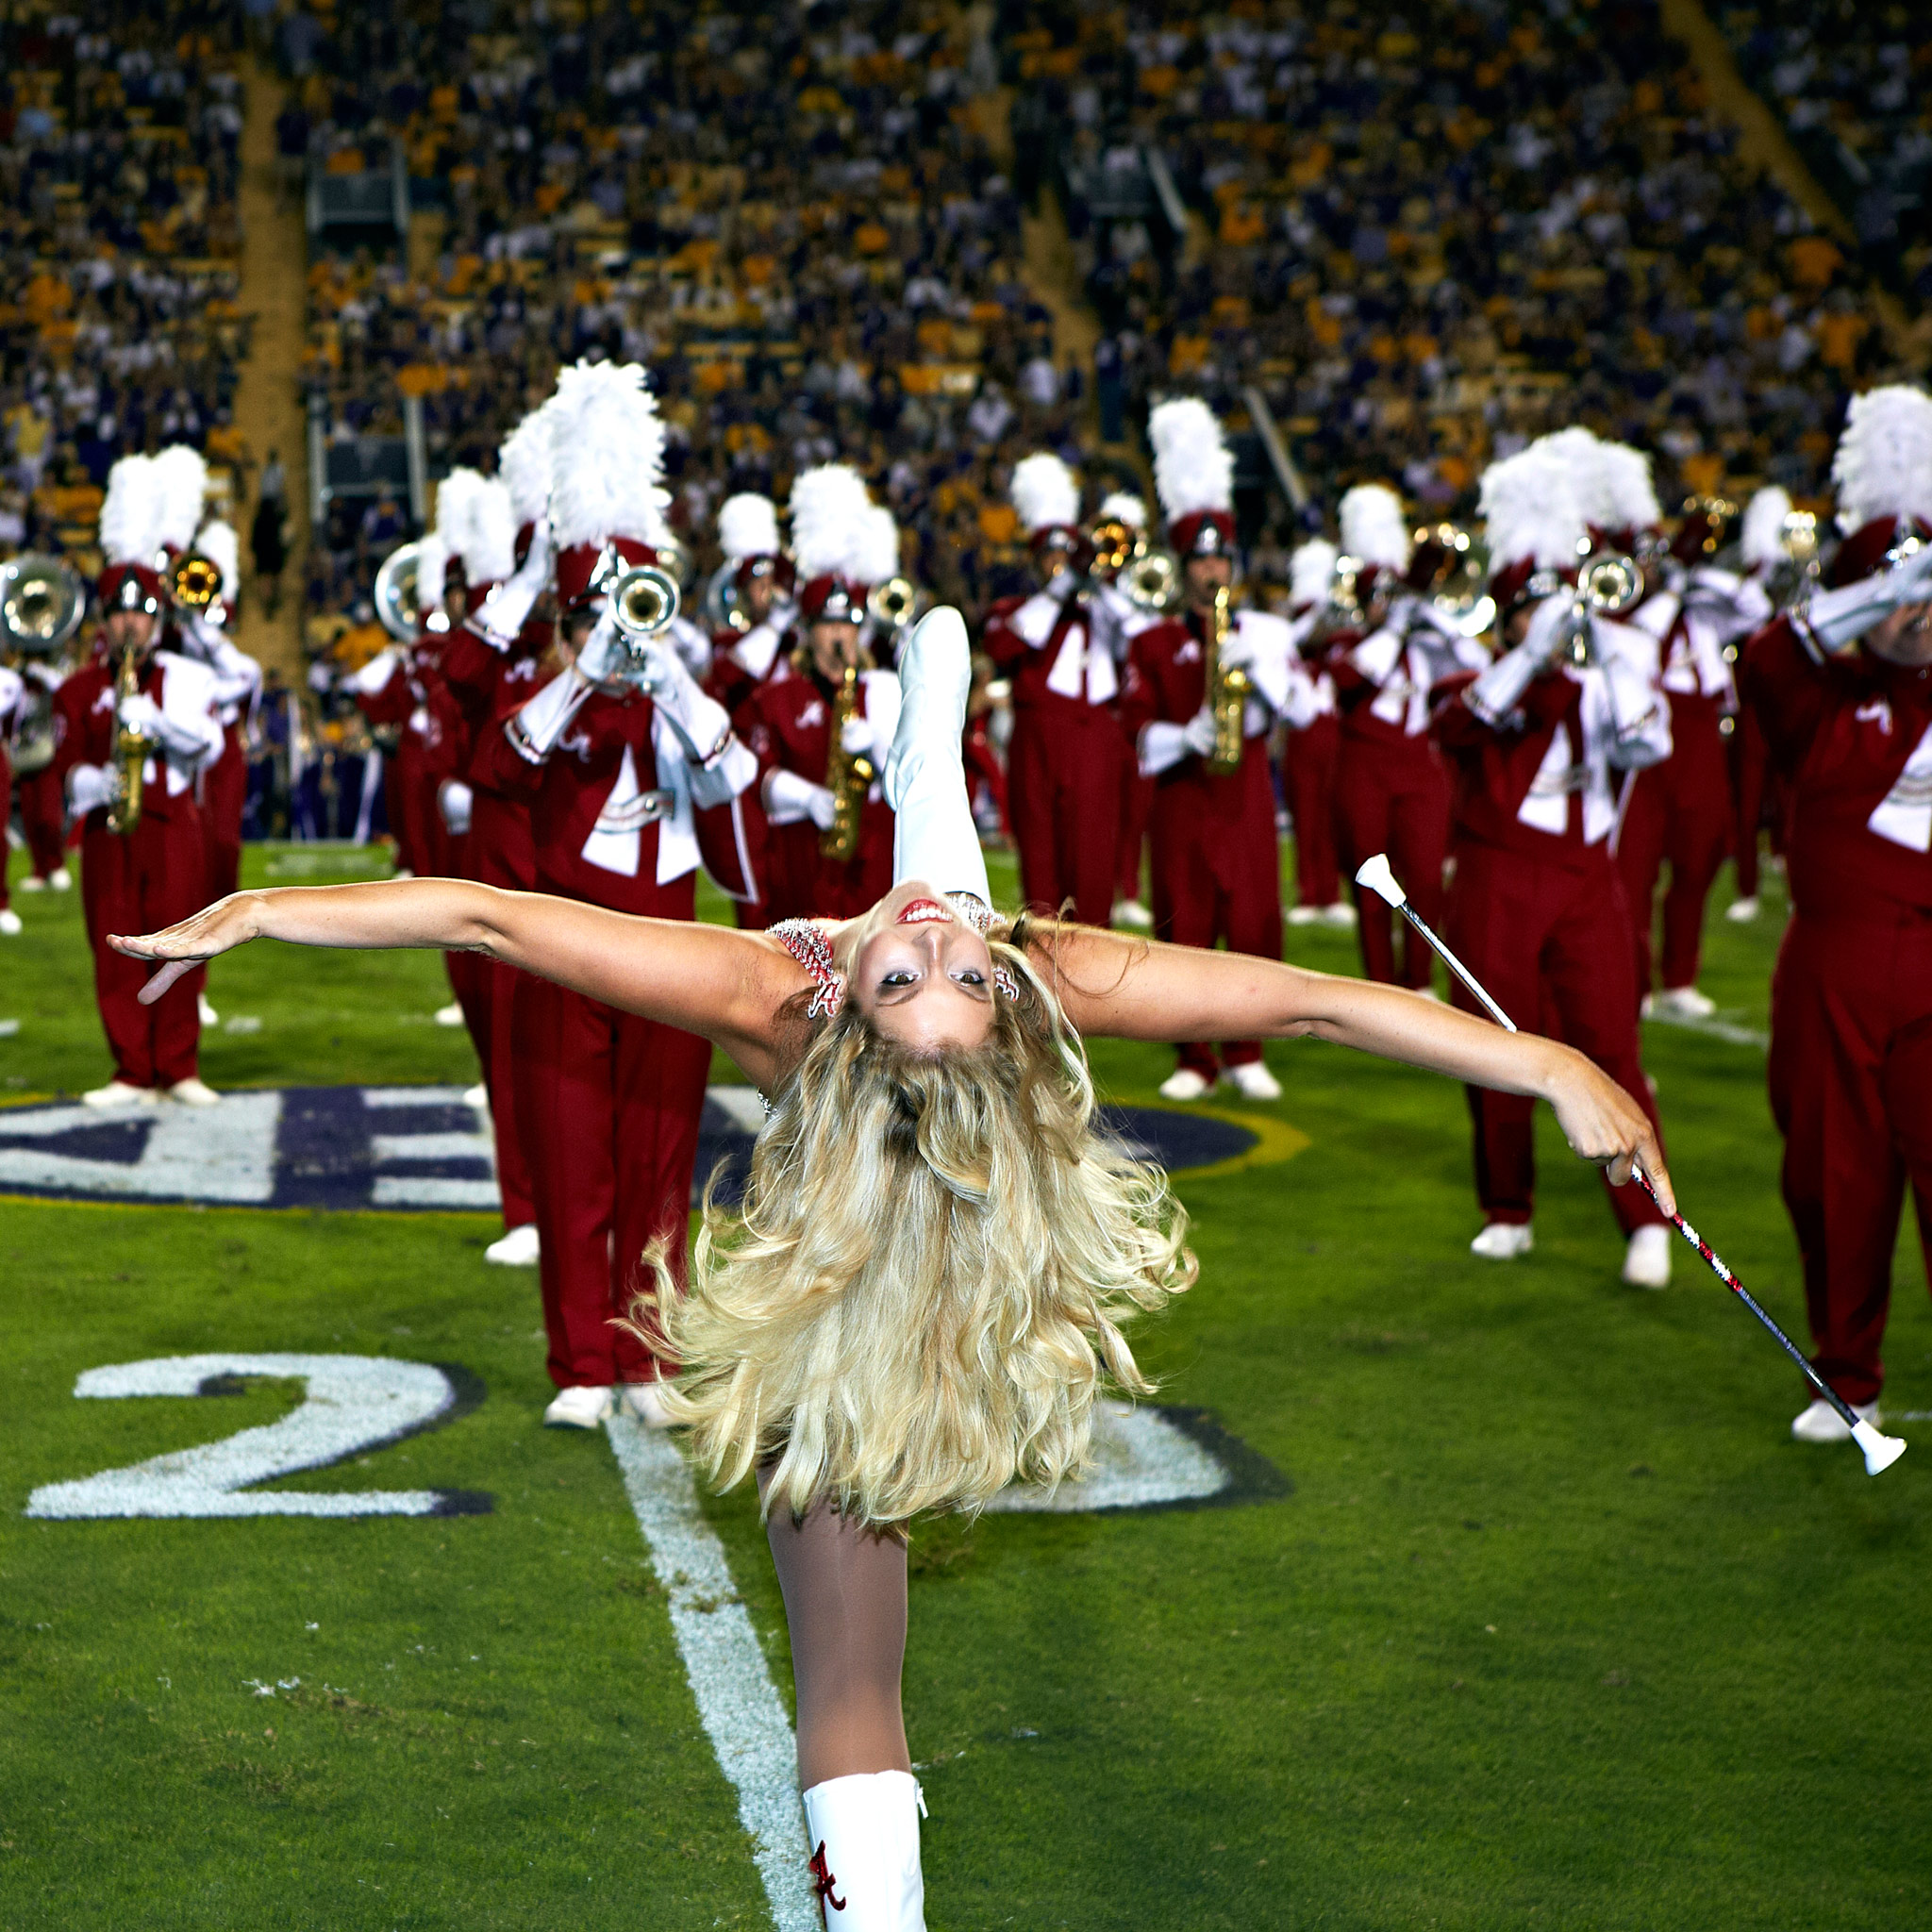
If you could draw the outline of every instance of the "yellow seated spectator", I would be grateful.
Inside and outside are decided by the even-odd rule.
[[[365,172],[365,156],[360,147],[345,146],[329,155],[324,171],[329,175],[344,175]]]

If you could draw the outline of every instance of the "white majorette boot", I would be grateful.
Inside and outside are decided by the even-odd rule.
[[[892,1771],[824,1780],[802,1794],[811,1849],[810,1868],[826,1932],[925,1932],[919,1822],[925,1808],[919,1785],[908,1773]]]
[[[946,893],[968,893],[990,906],[985,860],[966,793],[961,753],[965,708],[973,673],[964,622],[956,608],[937,606],[917,623],[900,658],[901,708],[883,774],[884,796],[895,813],[894,883],[922,878]]]

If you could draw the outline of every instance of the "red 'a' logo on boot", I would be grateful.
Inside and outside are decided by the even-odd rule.
[[[842,1912],[846,1910],[846,1901],[839,1897],[835,1892],[836,1880],[827,1864],[825,1842],[821,1840],[808,1865],[821,1911],[822,1924],[825,1923],[826,1916],[825,1907],[828,1900],[832,1908]]]

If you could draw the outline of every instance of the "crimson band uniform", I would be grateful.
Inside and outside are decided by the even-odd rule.
[[[828,858],[820,850],[821,827],[796,805],[786,806],[774,794],[773,774],[787,774],[820,789],[826,784],[837,700],[837,691],[812,671],[794,668],[785,677],[769,677],[756,688],[735,717],[737,732],[758,761],[762,812],[760,923],[769,924],[791,917],[848,918],[863,912],[891,889],[894,817],[874,777],[861,806],[858,845],[849,862]],[[898,719],[898,684],[891,672],[861,671],[862,714],[871,730],[871,763],[880,771]]]
[[[1690,988],[1697,978],[1706,905],[1711,886],[1737,836],[1738,819],[1730,772],[1738,703],[1730,663],[1738,641],[1769,617],[1769,602],[1757,585],[1707,565],[1676,574],[1677,583],[1645,601],[1630,621],[1659,640],[1663,687],[1670,707],[1672,752],[1667,760],[1632,775],[1618,841],[1619,863],[1633,921],[1637,987],[1641,998],[1653,987],[1652,911],[1661,865],[1668,859],[1673,874],[1664,901],[1660,983],[1665,989]],[[1750,842],[1755,858],[1755,824]]]
[[[51,757],[51,736],[30,753],[27,737],[29,717],[44,706],[50,726],[53,695],[68,671],[64,666],[41,659],[27,659],[20,672],[26,688],[16,710],[12,750],[13,784],[34,877],[45,883],[65,867],[66,828],[60,776]],[[40,760],[28,769],[30,758]]]
[[[1315,646],[1312,661],[1309,652],[1323,612],[1320,605],[1295,612],[1291,620],[1296,646],[1310,684],[1311,707],[1307,724],[1286,733],[1283,753],[1283,791],[1294,830],[1297,903],[1304,908],[1327,908],[1341,900],[1341,880],[1335,824],[1335,801],[1341,730],[1335,679],[1325,664],[1325,646]]]
[[[206,968],[193,968],[150,1007],[137,997],[156,967],[112,951],[106,935],[155,932],[190,916],[208,903],[206,838],[193,787],[202,764],[219,753],[222,730],[213,714],[215,681],[205,667],[165,651],[153,653],[142,672],[140,688],[185,735],[199,735],[199,757],[158,748],[145,763],[141,822],[128,836],[108,830],[106,807],[92,804],[84,813],[81,841],[83,908],[94,962],[97,1002],[120,1082],[136,1089],[166,1088],[198,1076],[198,996],[206,981]],[[54,770],[77,802],[89,796],[79,781],[82,772],[111,769],[117,732],[115,666],[103,653],[65,680],[55,696],[57,744]]]
[[[4,666],[0,666],[0,831],[4,831],[13,779],[12,769],[8,753],[17,723],[26,700],[26,685],[20,675]],[[0,910],[9,909],[8,854],[0,848]]]
[[[1281,956],[1282,921],[1274,790],[1268,754],[1268,735],[1277,711],[1306,715],[1311,698],[1284,620],[1241,610],[1229,630],[1247,632],[1257,691],[1266,683],[1275,703],[1247,699],[1241,761],[1232,774],[1216,775],[1191,749],[1166,763],[1174,747],[1158,727],[1182,727],[1201,712],[1208,696],[1205,621],[1195,612],[1144,628],[1130,641],[1121,720],[1155,786],[1150,828],[1154,934],[1162,941],[1208,948],[1224,941],[1229,950],[1276,959]],[[1262,1059],[1260,1041],[1241,1039],[1214,1045],[1191,1042],[1177,1047],[1177,1063],[1212,1084],[1221,1070]],[[1289,693],[1293,681],[1301,695],[1291,704]]]

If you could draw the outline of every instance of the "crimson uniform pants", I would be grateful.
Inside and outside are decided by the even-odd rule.
[[[65,853],[65,824],[60,777],[51,764],[37,773],[17,779],[20,813],[36,876],[45,879],[63,865]]]
[[[514,1009],[518,1049],[533,1060],[533,1078],[520,1085],[525,1145],[531,1160],[550,1376],[558,1388],[650,1380],[659,1374],[656,1359],[640,1338],[613,1325],[650,1279],[641,1265],[643,1250],[661,1238],[673,1274],[683,1279],[692,1171],[710,1056],[709,1044],[698,1037],[625,1013],[530,975],[519,977]]]
[[[1664,899],[1661,982],[1665,989],[1692,986],[1697,976],[1705,906],[1712,884],[1733,840],[1735,814],[1721,711],[1715,699],[1672,692],[1670,696],[1674,750],[1669,759],[1634,774],[1618,838],[1617,859],[1632,921],[1637,997],[1649,993],[1653,983],[1652,927],[1656,888],[1663,860],[1670,861],[1673,880]]]
[[[1365,860],[1386,851],[1396,876],[1421,917],[1440,932],[1444,896],[1443,873],[1449,837],[1450,790],[1446,774],[1429,741],[1418,737],[1402,744],[1344,731],[1341,737],[1335,789],[1335,826],[1341,862],[1350,879]],[[1404,922],[1402,965],[1397,971],[1391,909],[1376,893],[1355,887],[1358,939],[1365,973],[1372,980],[1424,988],[1431,980],[1431,957],[1427,945]]]
[[[1769,765],[1769,751],[1755,709],[1747,705],[1740,714],[1735,730],[1727,741],[1731,784],[1736,805],[1734,854],[1737,894],[1740,897],[1757,897],[1759,882],[1759,844],[1767,803],[1774,790]]]
[[[113,952],[106,935],[151,933],[191,916],[207,903],[205,837],[199,813],[190,797],[172,799],[167,819],[147,812],[129,836],[90,827],[83,836],[81,889],[87,933],[94,953],[96,998],[119,1080],[137,1088],[167,1087],[196,1075],[199,1034],[198,996],[207,981],[204,966],[186,974],[152,1006],[142,1006],[137,996],[158,967]]]
[[[1288,732],[1284,754],[1284,785],[1295,840],[1297,900],[1303,906],[1326,907],[1340,900],[1340,884],[1335,832],[1335,792],[1341,737],[1340,718],[1328,712],[1318,716],[1307,728]]]
[[[1136,757],[1128,756],[1122,758],[1117,875],[1114,890],[1115,900],[1140,902],[1142,887],[1142,863],[1154,792],[1154,780],[1141,776]]]
[[[248,765],[239,728],[232,724],[225,726],[224,752],[204,773],[201,781],[201,809],[207,851],[207,888],[209,903],[238,891],[242,843],[242,826],[247,793]]]
[[[1591,861],[1578,870],[1471,841],[1457,844],[1456,875],[1447,904],[1447,941],[1507,1013],[1525,1026],[1547,1023],[1554,1036],[1590,1058],[1643,1107],[1662,1145],[1662,1127],[1641,1064],[1628,920],[1617,869],[1603,847],[1591,848]],[[1488,1221],[1528,1224],[1534,1209],[1533,1099],[1469,1086],[1477,1195]],[[1623,1232],[1663,1222],[1660,1212],[1635,1183],[1612,1190],[1605,1180],[1611,1207]],[[1477,1012],[1475,1002],[1457,981],[1455,1004]]]
[[[522,974],[506,962],[466,955],[476,966],[484,1041],[479,1048],[491,1108],[503,1218],[507,1229],[531,1224],[536,1219],[528,1158],[524,1147],[520,1122],[527,1108],[517,1100],[518,1083],[529,1065],[517,1048],[514,1022],[515,991]],[[524,807],[480,789],[475,791],[466,854],[469,874],[482,883],[514,891],[535,890],[535,857],[527,812]]]
[[[1878,1396],[1884,1379],[1880,1349],[1890,1306],[1892,1264],[1906,1185],[1911,1185],[1928,1278],[1932,1278],[1932,915],[1880,904],[1860,918],[1794,916],[1785,934],[1774,980],[1769,1082],[1773,1114],[1787,1142],[1780,1181],[1803,1261],[1815,1368],[1845,1401],[1863,1405]]]
[[[1073,918],[1104,928],[1109,924],[1119,861],[1119,821],[1123,766],[1129,755],[1117,719],[1108,708],[1069,703],[1052,707],[1027,707],[1016,712],[1009,751],[1008,805],[1018,855],[1022,895],[1027,905],[1056,912],[1071,898]]]
[[[1222,941],[1229,950],[1279,960],[1282,941],[1278,848],[1272,780],[1265,752],[1257,741],[1250,741],[1242,768],[1234,778],[1204,781],[1189,775],[1157,783],[1150,827],[1153,930],[1159,941],[1211,949]],[[1244,1040],[1213,1044],[1192,1041],[1176,1046],[1177,1063],[1213,1083],[1224,1064],[1230,1067],[1262,1058],[1260,1041]],[[1226,802],[1239,785],[1239,808],[1217,815],[1204,808],[1204,792]]]

